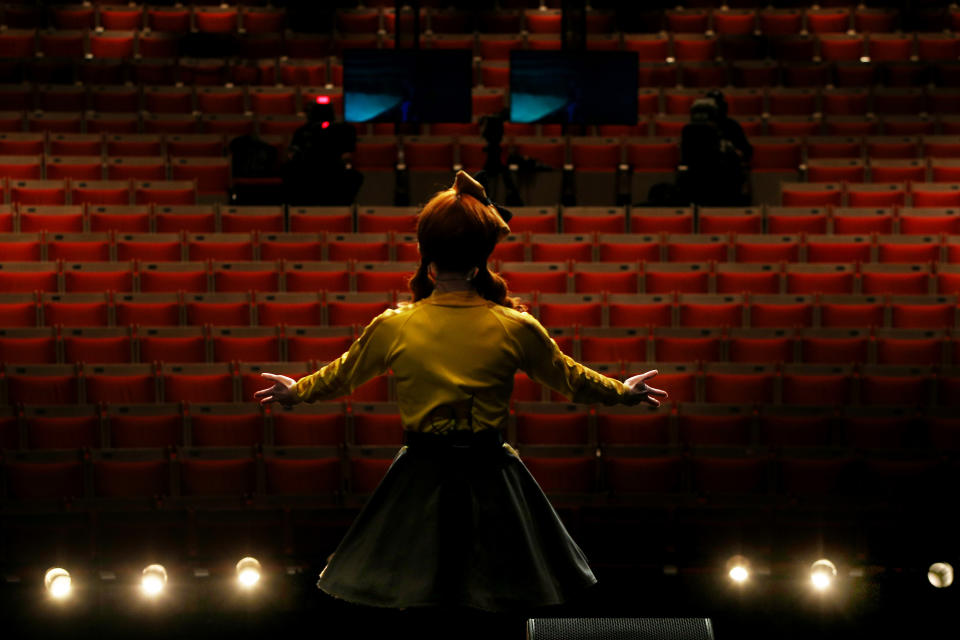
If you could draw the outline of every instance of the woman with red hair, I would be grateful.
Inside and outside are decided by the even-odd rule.
[[[563,603],[596,582],[585,557],[514,450],[503,439],[516,370],[580,403],[633,404],[644,402],[657,406],[666,392],[644,384],[657,371],[650,371],[620,382],[581,365],[562,353],[542,325],[508,294],[506,281],[488,269],[487,261],[496,244],[509,234],[509,213],[489,203],[482,186],[460,171],[452,188],[435,194],[418,215],[417,231],[421,263],[409,283],[414,300],[376,316],[346,353],[316,372],[297,381],[279,375],[264,373],[275,385],[256,393],[262,404],[277,402],[283,405],[341,397],[375,376],[393,370],[406,443],[321,573],[318,588],[336,597],[357,604],[396,608],[439,605],[497,612],[524,610]]]

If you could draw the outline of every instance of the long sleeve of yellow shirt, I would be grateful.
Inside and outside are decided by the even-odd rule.
[[[533,379],[579,403],[634,404],[642,399],[638,394],[632,394],[624,384],[580,364],[563,354],[544,328],[534,317],[490,302],[470,291],[434,295],[419,302],[386,311],[371,322],[345,354],[297,382],[296,395],[302,401],[326,400],[344,396],[372,378],[392,369],[396,382],[399,410],[405,428],[416,429],[434,407],[472,399],[474,403],[473,427],[500,426],[508,413],[514,374],[521,369]]]

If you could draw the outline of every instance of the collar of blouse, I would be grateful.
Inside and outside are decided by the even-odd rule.
[[[424,303],[446,306],[483,306],[487,304],[487,300],[481,296],[477,291],[473,289],[467,290],[443,292],[433,291],[429,297],[423,299]]]

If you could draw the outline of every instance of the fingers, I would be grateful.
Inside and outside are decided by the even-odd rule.
[[[647,396],[645,396],[642,401],[647,403],[655,407],[659,407],[661,405],[660,401],[659,401],[654,398]]]
[[[635,376],[638,380],[643,381],[654,376],[658,375],[658,370],[651,370]]]
[[[647,386],[644,390],[645,394],[652,395],[663,396],[664,398],[668,397],[668,393],[664,390],[654,388]]]
[[[265,388],[255,392],[254,395],[255,398],[260,398],[270,394],[274,391],[274,386],[269,388]]]

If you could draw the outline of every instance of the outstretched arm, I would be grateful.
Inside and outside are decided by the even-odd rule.
[[[350,393],[354,389],[372,378],[385,372],[388,367],[387,361],[394,339],[394,333],[384,321],[397,311],[388,310],[373,320],[346,352],[317,371],[296,381],[284,376],[268,373],[261,374],[274,382],[273,386],[256,392],[255,397],[263,404],[278,402],[288,407],[302,401],[308,402],[339,397]]]
[[[653,370],[630,378],[623,382],[608,377],[577,362],[562,352],[540,323],[531,317],[519,337],[522,351],[521,367],[533,379],[570,398],[575,402],[587,404],[597,403],[634,405],[644,402],[659,407],[659,398],[667,398],[668,392],[645,385],[646,380],[658,374]]]

